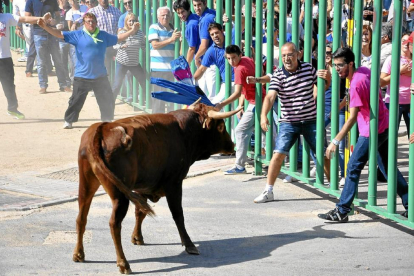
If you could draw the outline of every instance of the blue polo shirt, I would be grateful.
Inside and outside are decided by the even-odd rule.
[[[187,40],[189,47],[195,47],[196,49],[195,51],[197,52],[199,48],[201,42],[199,32],[199,25],[198,27],[199,22],[199,18],[200,17],[195,14],[191,13],[187,18],[186,22],[185,23],[185,39]]]
[[[212,9],[206,8],[200,18],[199,25],[200,41],[203,39],[208,39],[209,41],[209,45],[210,47],[213,43],[213,42],[208,31],[208,28],[210,24],[215,22],[216,12],[216,11]]]
[[[95,79],[107,76],[107,71],[104,64],[106,48],[116,45],[118,40],[117,36],[108,33],[104,31],[100,31],[97,37],[98,39],[104,41],[95,43],[91,37],[82,30],[76,30],[78,31],[62,32],[65,42],[69,43],[75,46],[76,51],[77,61],[75,68],[75,77],[90,79]]]
[[[60,10],[58,5],[57,0],[44,0],[46,1],[42,2],[39,0],[27,0],[25,8],[25,12],[29,12],[33,15],[31,16],[41,17],[48,12],[50,12],[53,18],[55,16],[55,12]],[[33,34],[36,35],[48,35],[48,33],[38,25],[34,23]]]
[[[218,67],[220,74],[222,82],[225,82],[225,61],[226,63],[225,54],[225,46],[222,48],[215,44],[214,44],[208,48],[202,60],[201,64],[206,67],[211,67],[209,66],[214,65]],[[232,78],[232,83],[234,80],[234,71],[232,67],[231,66]]]

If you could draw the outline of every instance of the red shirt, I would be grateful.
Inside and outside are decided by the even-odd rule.
[[[235,85],[242,85],[242,91],[241,93],[246,96],[245,97],[248,102],[252,104],[255,104],[256,85],[254,84],[248,84],[245,79],[249,76],[255,76],[255,65],[253,59],[246,57],[243,56],[240,61],[237,67],[235,67],[234,72],[234,79]],[[266,94],[265,90],[262,86],[262,100],[263,100]]]

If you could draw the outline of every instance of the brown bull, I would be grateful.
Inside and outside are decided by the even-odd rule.
[[[121,224],[127,212],[130,200],[135,204],[135,211],[136,223],[132,235],[132,243],[139,245],[144,244],[141,228],[142,222],[147,214],[153,215],[153,211],[147,203],[147,199],[156,202],[165,195],[182,242],[189,254],[200,254],[191,240],[185,228],[182,204],[182,182],[188,172],[190,167],[195,161],[209,158],[212,154],[221,153],[230,153],[234,151],[234,146],[229,135],[226,130],[223,118],[229,117],[237,112],[219,113],[202,104],[197,104],[194,109],[180,110],[164,114],[140,115],[123,119],[110,123],[97,123],[88,128],[82,136],[78,157],[79,171],[79,213],[76,221],[78,238],[73,257],[74,262],[83,262],[85,257],[83,243],[83,236],[92,199],[101,184],[112,200],[113,209],[109,224],[117,255],[117,265],[122,273],[131,273],[130,266],[123,252],[121,241]]]

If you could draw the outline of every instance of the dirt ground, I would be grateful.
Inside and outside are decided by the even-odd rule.
[[[74,128],[69,130],[63,129],[64,116],[71,93],[60,92],[56,76],[49,77],[48,94],[39,94],[40,89],[36,72],[30,79],[25,76],[25,62],[17,62],[18,55],[13,52],[13,58],[15,65],[15,81],[17,97],[19,102],[19,110],[26,116],[26,120],[17,120],[7,115],[7,103],[2,87],[0,99],[0,176],[29,171],[48,171],[66,166],[77,162],[77,151],[82,133],[92,124],[100,121],[100,113],[95,97],[88,96],[79,118],[79,122],[73,124]],[[126,117],[138,114],[131,106],[117,101],[115,112],[115,119]]]

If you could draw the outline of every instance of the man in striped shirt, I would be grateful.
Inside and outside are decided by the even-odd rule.
[[[160,78],[172,81],[173,79],[170,62],[174,59],[175,41],[181,37],[181,32],[174,30],[172,25],[170,22],[172,16],[171,11],[167,6],[157,8],[157,15],[158,23],[152,24],[149,28],[148,39],[150,43],[150,63],[151,77],[156,78]],[[152,98],[152,113],[165,113],[165,104],[163,101]],[[153,92],[161,91],[159,86],[153,85]]]
[[[283,45],[281,49],[281,55],[283,66],[275,70],[270,81],[269,91],[264,100],[261,116],[261,126],[264,131],[268,131],[268,123],[267,115],[278,95],[281,108],[281,115],[279,127],[279,133],[277,137],[273,156],[270,163],[265,191],[254,200],[255,203],[262,203],[274,200],[273,191],[273,187],[281,168],[282,164],[290,149],[302,134],[312,150],[316,153],[316,109],[314,87],[317,82],[317,76],[326,80],[325,90],[330,84],[330,75],[327,70],[320,70],[316,71],[309,63],[300,62],[298,58],[298,51],[294,43],[288,42]],[[325,173],[329,182],[329,170],[330,164],[329,160],[325,157]],[[268,75],[260,78],[255,79],[255,82],[263,82],[270,77]]]

